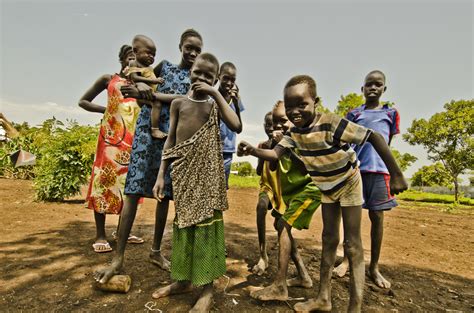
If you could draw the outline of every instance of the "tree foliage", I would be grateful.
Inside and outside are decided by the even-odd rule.
[[[468,169],[474,169],[474,139],[473,135],[474,131],[474,100],[464,100],[454,101],[444,104],[444,111],[435,114],[427,120],[423,119],[415,119],[403,137],[410,145],[421,145],[427,150],[429,159],[435,162],[441,162],[449,173],[452,181],[455,187],[455,196],[457,201],[459,192],[458,189],[458,176],[463,173]]]
[[[250,176],[255,174],[255,170],[250,163],[250,162],[245,161],[243,162],[238,162],[232,163],[231,168],[233,171],[237,171],[239,176]]]
[[[417,157],[414,156],[408,153],[401,153],[397,150],[393,148],[391,148],[392,155],[393,155],[398,165],[402,171],[403,172],[407,169],[416,161],[417,161]]]
[[[334,113],[340,116],[345,117],[349,111],[358,107],[364,104],[365,102],[364,98],[362,94],[350,93],[346,95],[341,95],[340,99],[334,111]]]
[[[441,162],[436,162],[436,163],[426,166],[421,167],[418,171],[413,174],[411,181],[411,186],[437,186],[448,187],[452,188],[453,185],[450,173],[446,169]]]

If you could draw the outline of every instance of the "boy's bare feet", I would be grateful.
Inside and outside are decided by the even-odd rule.
[[[158,139],[166,139],[166,138],[168,134],[162,131],[158,128],[153,128],[152,126],[151,131],[151,136]]]
[[[120,269],[121,269],[123,262],[124,261],[120,258],[113,260],[112,264],[111,265],[101,269],[97,270],[93,275],[94,279],[98,282],[102,284],[106,283],[112,276],[119,274]]]
[[[177,294],[189,292],[192,290],[192,286],[190,282],[188,281],[179,281],[158,289],[152,294],[152,298],[156,299],[168,296],[173,294]]]
[[[170,272],[171,270],[171,264],[169,260],[162,256],[160,251],[158,250],[154,250],[152,249],[149,255],[150,261],[150,262],[164,270]]]
[[[264,259],[265,258],[260,258],[257,264],[253,267],[252,272],[257,275],[259,276],[263,275],[268,267],[268,258]]]
[[[198,313],[200,313],[209,312],[213,304],[213,286],[211,282],[210,284],[206,285],[199,298],[193,307],[189,312]]]
[[[267,301],[276,300],[283,301],[288,300],[288,291],[286,286],[273,284],[269,286],[259,290],[252,291],[250,294],[251,297],[262,301]]]
[[[322,311],[331,311],[332,309],[332,305],[330,300],[325,300],[317,298],[318,299],[311,299],[305,302],[300,302],[295,304],[294,309],[297,312],[301,312]]]
[[[338,277],[344,277],[348,271],[349,265],[348,259],[344,257],[344,258],[341,264],[340,264],[336,267],[333,269],[333,273]]]
[[[312,288],[313,284],[313,283],[310,277],[304,277],[299,276],[289,279],[287,279],[287,286],[290,287],[297,287],[308,288]]]
[[[378,269],[379,268],[370,268],[369,271],[369,276],[371,279],[378,287],[388,289],[391,287],[391,283],[383,277]]]

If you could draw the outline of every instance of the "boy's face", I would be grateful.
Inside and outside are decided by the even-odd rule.
[[[269,114],[265,116],[264,127],[265,132],[270,139],[272,136],[273,129],[273,125],[272,114]]]
[[[220,88],[224,90],[227,94],[229,94],[235,83],[236,79],[236,69],[230,66],[225,66],[222,70],[219,75]]]
[[[202,46],[202,42],[198,37],[192,36],[191,37],[187,37],[180,46],[180,50],[182,53],[182,59],[185,64],[189,66],[193,66],[194,62],[197,57],[201,52]]]
[[[141,42],[135,47],[134,48],[136,60],[141,64],[145,66],[149,66],[153,64],[154,62],[154,58],[156,53],[156,49],[155,45],[149,42]]]
[[[289,119],[295,126],[299,128],[303,128],[309,126],[314,119],[315,115],[315,108],[316,104],[319,100],[319,98],[313,98],[310,93],[308,85],[306,83],[302,83],[286,88],[284,91],[284,99],[286,115]]]
[[[278,131],[283,133],[287,132],[291,125],[289,120],[285,112],[285,106],[283,105],[279,105],[278,107],[274,108],[272,116],[273,120],[273,132]]]
[[[377,72],[375,72],[368,75],[365,80],[364,85],[361,89],[363,93],[366,100],[378,100],[386,90],[385,81],[385,80],[382,74]]]
[[[190,78],[191,83],[199,82],[203,82],[211,86],[215,84],[217,80],[217,70],[216,65],[208,61],[198,57],[194,63],[193,68],[192,66]]]

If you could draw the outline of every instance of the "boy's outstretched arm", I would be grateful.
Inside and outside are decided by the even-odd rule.
[[[176,131],[178,120],[179,105],[179,101],[175,101],[171,103],[170,112],[170,124],[168,136],[166,140],[164,145],[163,150],[164,151],[175,146],[176,140]],[[163,192],[164,190],[164,179],[165,175],[170,163],[170,159],[165,159],[167,160],[162,160],[153,190],[153,194],[155,198],[159,201],[164,198]]]
[[[273,149],[263,149],[255,147],[245,141],[241,141],[238,146],[237,153],[238,156],[245,156],[250,155],[269,161],[278,161],[284,153],[285,149],[281,147],[277,146]]]
[[[401,170],[398,165],[382,135],[376,132],[372,132],[367,139],[372,145],[384,162],[388,169],[390,174],[390,189],[391,194],[397,194],[409,188]]]

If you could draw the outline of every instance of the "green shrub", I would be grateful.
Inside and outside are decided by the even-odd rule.
[[[92,168],[98,133],[98,128],[90,126],[81,126],[74,122],[69,121],[66,126],[61,122],[54,119],[46,121],[43,125],[44,129],[43,136],[36,138],[39,154],[35,168],[34,186],[37,200],[54,201],[61,201],[68,197],[78,194],[82,185],[86,183]]]

